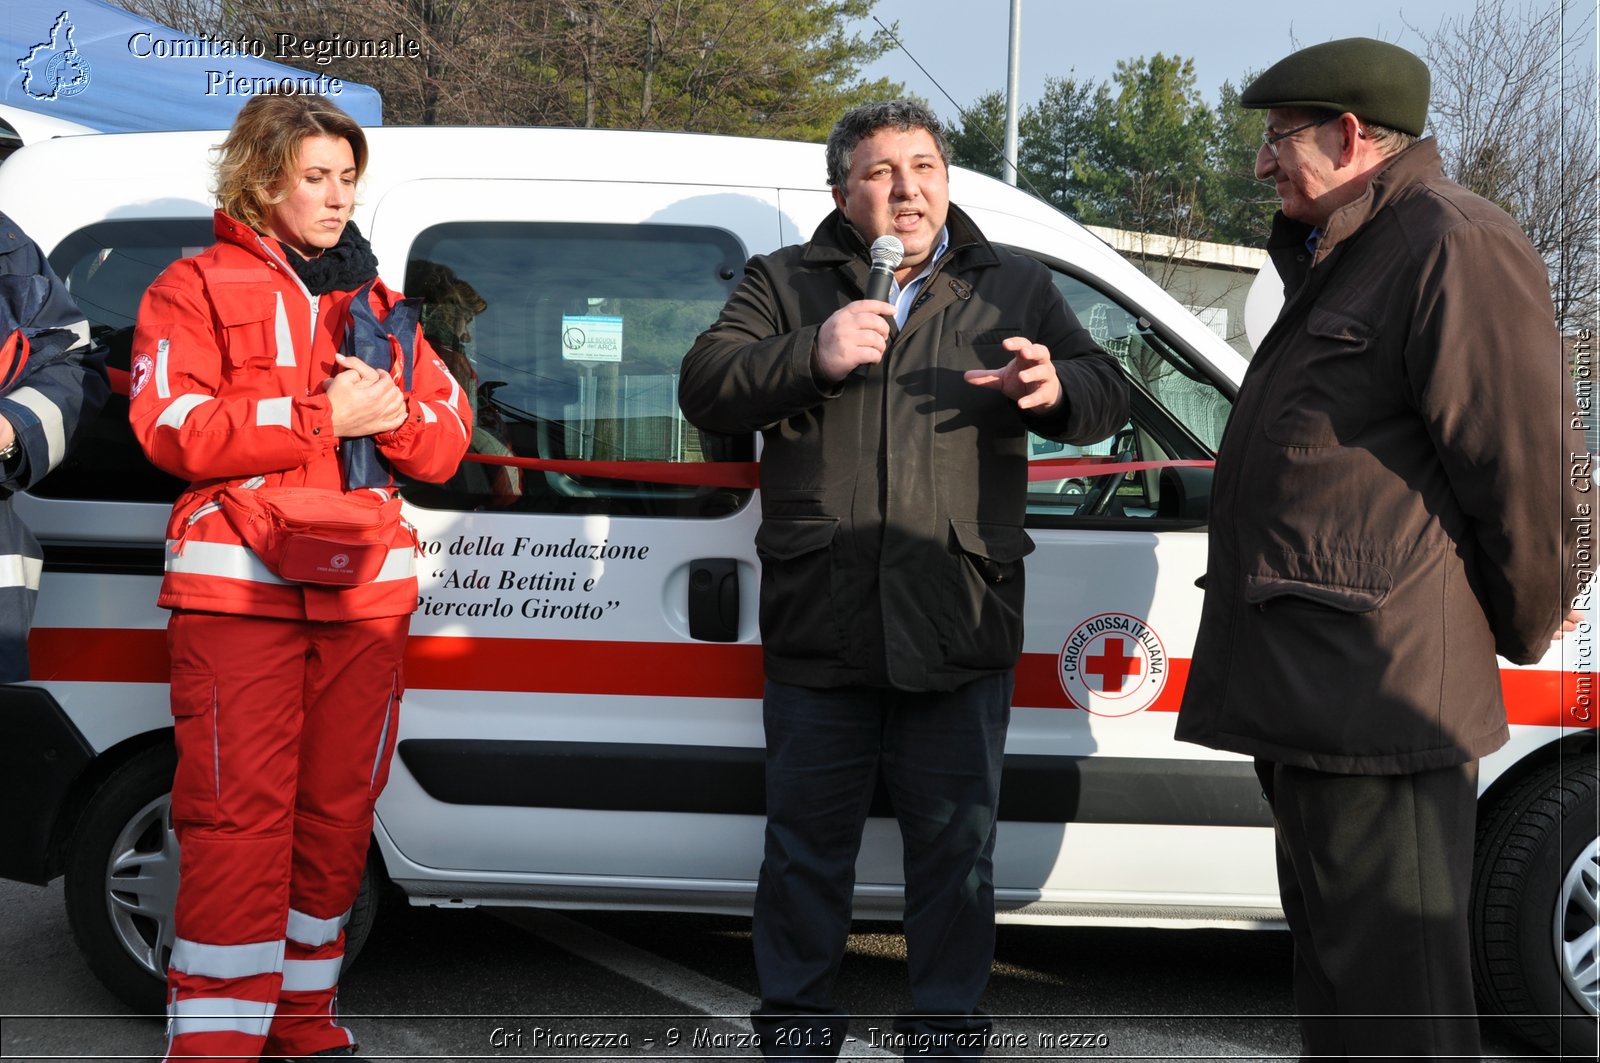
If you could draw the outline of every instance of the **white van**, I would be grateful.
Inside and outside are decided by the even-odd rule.
[[[438,346],[478,399],[474,453],[449,483],[404,491],[426,556],[407,664],[407,695],[392,780],[378,807],[372,866],[417,903],[749,912],[762,850],[763,808],[753,438],[707,438],[682,420],[675,401],[678,362],[736,285],[747,256],[806,239],[830,207],[821,146],[687,135],[576,130],[384,128],[369,132],[373,160],[355,217],[393,286],[458,308]],[[1248,762],[1172,739],[1199,611],[1211,461],[1245,362],[1107,245],[1029,195],[978,174],[954,171],[950,191],[990,237],[1046,262],[1078,316],[1134,382],[1131,421],[1106,442],[1079,450],[1038,441],[1028,504],[1030,597],[1004,779],[996,893],[1004,920],[1173,926],[1281,927],[1268,812]],[[35,682],[0,689],[4,770],[13,784],[0,830],[0,874],[40,884],[64,873],[72,927],[91,967],[131,1004],[156,1009],[177,870],[165,807],[172,766],[163,612],[155,607],[165,517],[178,485],[143,462],[117,398],[66,464],[17,504],[48,549],[32,649]],[[1593,1037],[1596,1007],[1596,785],[1591,632],[1578,632],[1532,668],[1503,667],[1514,740],[1482,765],[1482,830],[1473,914],[1483,997],[1540,1043]],[[43,246],[123,371],[141,290],[169,261],[211,243],[210,132],[63,138],[24,148],[0,167],[0,204]],[[900,845],[892,820],[874,818],[860,854],[855,908],[860,916],[895,916],[901,903]]]

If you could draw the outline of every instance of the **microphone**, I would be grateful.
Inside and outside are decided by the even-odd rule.
[[[871,264],[864,297],[870,300],[888,301],[894,279],[894,271],[904,259],[904,248],[902,242],[894,235],[883,235],[874,240],[869,249]],[[866,363],[855,366],[850,375],[856,377],[865,377],[868,367]]]
[[[887,301],[894,281],[894,272],[904,259],[904,247],[900,240],[892,235],[883,235],[874,240],[869,250],[871,265],[864,297],[869,300]]]

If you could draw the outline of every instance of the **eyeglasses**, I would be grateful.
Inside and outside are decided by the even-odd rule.
[[[1272,133],[1264,131],[1262,135],[1262,145],[1274,160],[1279,159],[1279,142],[1307,129],[1318,127],[1340,116],[1330,115],[1322,119],[1313,121],[1280,133]]]

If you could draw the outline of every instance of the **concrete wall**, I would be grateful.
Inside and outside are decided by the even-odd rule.
[[[1254,351],[1245,334],[1244,305],[1250,287],[1267,258],[1265,250],[1195,241],[1180,241],[1166,237],[1090,225],[1089,230],[1114,247],[1248,359]]]

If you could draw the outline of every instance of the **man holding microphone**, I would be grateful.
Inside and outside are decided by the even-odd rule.
[[[765,1055],[838,1055],[848,1020],[830,992],[849,932],[856,855],[877,777],[886,782],[904,842],[905,920],[913,1009],[894,1023],[909,1055],[979,1056],[990,1024],[979,1008],[994,948],[992,852],[1013,671],[1022,643],[1028,432],[1077,444],[1105,439],[1127,419],[1127,385],[1115,361],[1080,327],[1043,265],[992,245],[949,197],[946,143],[937,119],[919,103],[892,101],[861,106],[842,116],[828,139],[827,164],[836,207],[806,243],[754,258],[716,323],[700,336],[681,367],[680,404],[692,424],[721,433],[763,432],[760,620],[764,647],[767,825],[753,936],[762,999],[752,1018]],[[869,244],[892,235],[905,249],[885,301],[869,299]]]

